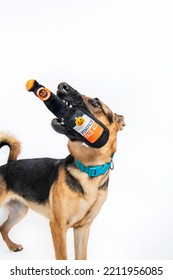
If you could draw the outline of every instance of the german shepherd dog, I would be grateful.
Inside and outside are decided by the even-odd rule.
[[[123,129],[124,124],[124,120],[123,116],[114,113],[101,101],[97,98],[90,98],[81,94],[69,86],[67,91],[67,84],[61,83],[57,91],[57,95],[69,106],[85,110],[92,114],[109,129],[109,138],[106,144],[100,148],[93,148],[85,145],[80,141],[57,119],[53,119],[52,126],[56,132],[64,134],[69,138],[68,145],[69,155],[63,159],[41,158],[27,159],[17,160],[20,150],[20,142],[14,137],[5,133],[0,133],[0,148],[5,145],[9,146],[10,150],[7,164],[0,167],[0,205],[6,207],[9,212],[8,218],[0,227],[0,231],[3,238],[9,249],[15,252],[22,250],[22,246],[11,241],[8,235],[11,228],[25,217],[29,208],[43,215],[49,219],[56,259],[61,260],[67,259],[66,236],[67,229],[72,227],[74,231],[75,260],[83,260],[87,258],[87,246],[90,228],[92,222],[99,212],[107,196],[110,168],[108,168],[104,174],[92,177],[84,171],[79,168],[76,162],[80,162],[85,168],[89,167],[102,166],[106,164],[111,163],[113,154],[116,152],[117,132]]]

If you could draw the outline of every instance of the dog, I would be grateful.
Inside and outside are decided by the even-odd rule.
[[[67,157],[63,159],[41,158],[17,160],[20,150],[20,142],[14,137],[5,133],[0,133],[0,148],[5,145],[9,146],[10,150],[7,164],[0,166],[0,205],[6,207],[9,213],[7,220],[0,226],[0,230],[2,237],[9,249],[15,252],[23,250],[22,246],[11,241],[8,235],[11,228],[25,217],[29,208],[41,214],[50,220],[50,226],[55,253],[55,258],[59,260],[67,260],[66,232],[70,228],[74,229],[75,260],[83,260],[87,259],[87,246],[91,224],[99,212],[107,196],[109,176],[113,154],[116,152],[117,136],[117,132],[123,129],[124,125],[124,117],[113,112],[101,101],[97,98],[91,98],[81,94],[69,86],[65,83],[61,83],[58,88],[57,95],[69,106],[87,110],[90,113],[107,127],[109,131],[109,138],[106,144],[100,148],[92,148],[77,139],[73,133],[63,124],[56,118],[52,120],[52,126],[55,131],[59,133],[64,134],[69,138],[68,143],[68,149],[70,153]],[[97,174],[91,177],[88,171],[94,168],[106,167],[104,174]]]

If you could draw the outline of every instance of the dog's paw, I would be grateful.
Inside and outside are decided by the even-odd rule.
[[[17,252],[23,250],[23,249],[22,245],[18,244],[12,243],[9,245],[9,249],[14,252]]]

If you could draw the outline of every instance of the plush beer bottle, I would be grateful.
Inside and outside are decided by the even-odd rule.
[[[99,148],[106,144],[108,140],[109,136],[109,132],[106,126],[97,119],[90,113],[80,109],[67,106],[61,99],[49,90],[43,86],[39,84],[36,80],[30,80],[26,82],[26,87],[28,91],[32,91],[35,95],[41,99],[49,110],[58,118],[59,122],[68,128],[68,130],[72,130],[74,136],[76,133],[77,140],[81,140],[91,147],[95,148]]]

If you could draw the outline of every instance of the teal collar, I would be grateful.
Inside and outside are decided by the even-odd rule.
[[[75,162],[78,168],[83,172],[87,173],[89,177],[95,177],[105,174],[108,170],[109,169],[113,170],[114,166],[113,165],[113,156],[112,154],[112,158],[110,162],[103,164],[105,165],[91,166],[86,166],[82,164],[82,163],[75,159]]]

